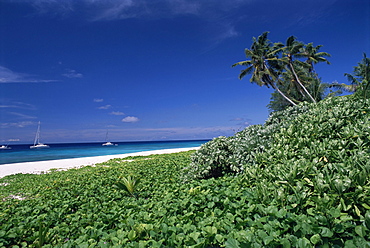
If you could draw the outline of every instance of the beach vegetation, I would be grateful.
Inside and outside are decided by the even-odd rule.
[[[305,217],[315,228],[311,230],[312,236],[307,238],[309,246],[315,245],[332,247],[336,245],[341,247],[358,242],[356,246],[370,246],[368,237],[361,239],[369,234],[370,229],[365,223],[370,210],[368,202],[370,198],[370,129],[369,100],[352,96],[328,98],[316,104],[302,103],[286,110],[273,113],[263,126],[259,125],[251,126],[231,137],[219,137],[205,144],[192,155],[192,163],[185,170],[186,180],[194,179],[201,180],[215,177],[214,173],[242,178],[248,189],[253,189],[256,201],[266,206],[275,206],[279,209],[288,209]],[[354,231],[353,235],[349,235],[349,225]],[[319,216],[325,217],[325,224],[322,223]],[[311,216],[318,219],[310,220]],[[319,232],[325,229],[325,234]],[[324,240],[323,235],[328,235]]]
[[[186,152],[111,160],[102,164],[63,171],[54,171],[43,174],[18,174],[0,178],[0,247],[209,247],[370,247],[370,135],[369,100],[351,96],[327,98],[315,104],[306,102],[282,111],[274,112],[264,124],[251,126],[231,137],[219,137],[203,145],[199,150]],[[130,194],[122,194],[122,189],[116,187],[118,178],[129,178],[141,180]]]
[[[44,245],[48,245],[53,244],[57,237],[55,233],[50,233],[49,227],[44,224],[40,219],[39,221],[39,228],[37,233],[36,234],[37,237],[34,243],[35,247],[40,248],[44,246]],[[24,245],[26,245],[26,242],[24,242]]]

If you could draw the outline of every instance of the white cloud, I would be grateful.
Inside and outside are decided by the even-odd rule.
[[[10,114],[14,116],[16,116],[23,119],[35,119],[38,117],[30,116],[25,114],[14,112],[7,112]]]
[[[84,4],[89,6],[96,10],[96,15],[93,21],[102,20],[127,19],[128,18],[147,17],[148,16],[158,18],[166,18],[178,15],[195,15],[204,18],[213,18],[223,16],[221,13],[225,13],[229,14],[229,11],[233,9],[239,9],[237,7],[255,0],[230,0],[226,1],[222,0],[201,0],[203,1],[195,0],[159,0],[155,1],[151,0],[85,0]]]
[[[27,121],[22,121],[20,122],[3,123],[0,123],[0,128],[5,128],[16,127],[21,128],[32,125],[35,125],[35,122]]]
[[[186,140],[187,139],[209,139],[220,136],[229,136],[235,133],[235,126],[216,126],[212,127],[179,127],[157,128],[148,128],[126,129],[120,131],[129,138],[131,135],[133,140],[135,138],[145,140],[153,140],[166,139],[171,140],[182,139]]]
[[[97,108],[99,109],[107,109],[111,108],[111,105],[107,105],[103,106]]]
[[[103,99],[97,99],[97,98],[92,101],[97,102],[103,102],[105,100]]]
[[[247,119],[240,117],[236,117],[238,118],[234,118],[229,121],[237,122],[237,125],[242,126],[239,128],[243,128],[247,126],[252,125],[252,121],[251,119]]]
[[[128,116],[124,118],[123,117],[122,122],[131,123],[138,122],[139,120],[139,118],[132,116]]]
[[[0,67],[0,83],[34,83],[51,82],[55,82],[58,80],[47,80],[35,78],[34,76],[25,73],[21,73],[15,72],[5,67],[1,66]]]
[[[63,74],[62,75],[68,78],[82,78],[83,76],[84,75],[75,71],[77,70],[73,70],[69,69],[65,71],[67,72]]]
[[[0,66],[0,81],[1,83],[16,82],[22,79],[25,75],[25,74],[16,73],[7,68]]]
[[[75,5],[74,1],[68,0],[58,1],[60,0],[33,0],[31,1],[30,1],[33,7],[41,14],[49,13],[49,14],[65,16],[69,14],[75,10],[74,4]]]
[[[238,118],[231,119],[231,121],[243,121],[244,119],[245,118],[236,117]]]
[[[118,111],[114,111],[109,114],[113,115],[117,115],[118,116],[125,115],[125,113]]]
[[[100,7],[100,12],[93,19],[94,21],[103,20],[125,19],[132,18],[136,17],[136,16],[141,13],[137,11],[133,11],[132,8],[134,8],[140,5],[140,1],[135,2],[135,3],[131,0],[122,0],[120,1],[93,1],[91,2],[96,4],[95,5]]]
[[[0,99],[0,101],[3,103],[0,106],[0,108],[10,108],[21,109],[34,110],[37,108],[34,105],[26,103],[14,101],[9,101],[5,99]]]

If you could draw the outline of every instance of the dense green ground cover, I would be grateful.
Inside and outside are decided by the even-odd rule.
[[[264,125],[251,126],[229,138],[220,137],[202,146],[200,151],[132,158],[131,162],[118,159],[97,166],[39,175],[14,175],[0,179],[0,247],[179,247],[370,247],[370,116],[369,101],[346,97],[339,97],[325,100],[315,105],[303,104],[272,115]],[[128,193],[116,184],[129,176],[140,180],[133,194]]]

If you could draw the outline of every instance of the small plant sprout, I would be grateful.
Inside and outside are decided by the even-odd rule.
[[[130,175],[126,177],[124,177],[122,178],[122,182],[117,182],[113,185],[116,187],[120,189],[124,190],[130,194],[130,195],[135,197],[136,199],[135,191],[137,191],[137,188],[139,181],[140,180]]]

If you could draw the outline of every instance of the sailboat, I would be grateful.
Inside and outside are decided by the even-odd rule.
[[[41,124],[39,120],[38,127],[35,138],[34,143],[34,145],[29,147],[31,148],[30,149],[48,148],[49,148],[49,145],[43,144],[44,143],[40,143],[40,124]]]
[[[1,145],[0,148],[0,150],[7,150],[12,148],[7,145]]]
[[[114,144],[108,141],[108,130],[106,133],[106,143],[103,143],[102,146],[119,146],[116,144]]]

